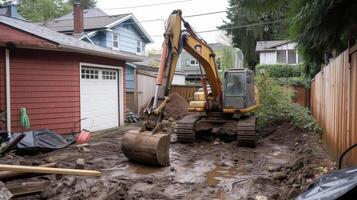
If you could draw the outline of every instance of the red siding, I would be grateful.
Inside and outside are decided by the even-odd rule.
[[[37,37],[22,31],[13,28],[3,24],[0,24],[0,44],[5,44],[9,42],[16,44],[18,46],[27,46],[40,47],[53,48],[57,48],[56,44],[47,40]]]
[[[6,90],[5,73],[5,50],[4,48],[0,48],[0,112],[2,112],[6,110],[6,95],[5,88]],[[0,122],[0,130],[6,130],[6,123],[3,123],[1,120]]]
[[[19,109],[26,106],[31,125],[31,129],[42,128],[48,128],[56,131],[60,133],[71,133],[74,123],[80,119],[80,81],[79,66],[80,62],[118,66],[125,66],[124,61],[72,53],[35,50],[16,49],[11,51],[10,56],[11,75],[12,131],[20,131],[19,122],[20,116]],[[125,71],[122,72],[125,76]],[[75,129],[78,131],[79,127]]]

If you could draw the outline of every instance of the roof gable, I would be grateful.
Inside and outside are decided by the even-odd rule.
[[[133,14],[107,15],[105,12],[98,8],[91,9],[84,10],[84,30],[88,32],[103,29],[110,29],[119,25],[124,22],[128,20],[133,20],[132,24],[139,33],[141,35],[145,37],[147,42],[154,42],[150,36],[135,17]],[[50,22],[40,24],[46,27],[59,32],[68,33],[73,33],[73,12],[72,12],[65,15]]]
[[[275,40],[273,41],[257,41],[256,47],[256,51],[274,50],[275,50],[276,47],[292,42],[288,40]]]
[[[139,61],[143,60],[140,57],[133,54],[122,52],[100,47],[77,39],[73,37],[65,35],[41,26],[31,23],[25,21],[19,20],[13,18],[2,16],[0,14],[0,23],[6,25],[38,37],[46,40],[56,44],[56,48],[60,51],[65,51],[81,53],[91,55],[97,55],[103,57],[126,60],[129,61]]]

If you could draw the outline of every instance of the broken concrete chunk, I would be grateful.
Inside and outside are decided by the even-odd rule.
[[[12,194],[8,189],[3,183],[4,182],[0,182],[0,200],[8,200],[12,198],[13,196]]]
[[[286,179],[287,178],[287,174],[286,174],[283,172],[278,172],[274,173],[272,177],[273,177],[274,180],[278,180],[281,181]]]
[[[76,164],[75,168],[78,169],[84,169],[85,167],[85,160],[83,158],[79,158],[76,160]]]

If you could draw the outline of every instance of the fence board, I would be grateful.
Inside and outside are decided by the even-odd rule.
[[[329,154],[333,158],[337,161],[342,152],[350,146],[357,143],[357,108],[356,104],[357,94],[357,52],[350,53],[350,50],[346,50],[324,68],[314,78],[312,82],[310,101],[312,114],[323,129],[323,134],[322,136],[323,144]],[[357,150],[355,149],[346,156],[343,163],[347,166],[357,166]]]
[[[183,97],[188,101],[193,100],[194,93],[197,91],[198,91],[199,87],[197,86],[178,85],[172,85],[170,92],[170,93],[174,93],[175,92],[179,94]]]

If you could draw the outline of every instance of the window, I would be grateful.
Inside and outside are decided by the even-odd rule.
[[[288,64],[296,64],[297,63],[296,56],[296,51],[294,50],[288,50]]]
[[[140,54],[141,54],[142,50],[142,42],[138,40],[137,43],[137,53]]]
[[[98,79],[98,74],[99,74],[98,70],[94,69],[89,69],[85,68],[81,70],[81,78],[84,79]]]
[[[286,58],[286,50],[278,50],[277,53],[277,63],[287,63]]]
[[[188,59],[186,59],[186,66],[190,66],[190,60]]]
[[[129,29],[129,23],[124,23],[123,26],[123,28],[128,29]]]
[[[112,43],[113,49],[119,49],[119,35],[114,33],[113,32],[113,36],[112,40],[113,38],[112,42],[113,44]]]
[[[116,80],[116,72],[114,71],[107,71],[103,70],[102,73],[102,79],[105,80]]]
[[[198,66],[199,64],[197,60],[195,59],[191,59],[190,62],[190,66]]]

